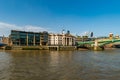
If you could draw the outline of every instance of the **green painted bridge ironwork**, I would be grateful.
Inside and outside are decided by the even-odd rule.
[[[89,41],[81,42],[77,42],[77,45],[78,47],[83,45],[87,45],[94,46],[96,40],[98,42],[98,46],[103,46],[107,44],[115,43],[116,42],[120,42],[120,39],[97,39],[94,41]]]

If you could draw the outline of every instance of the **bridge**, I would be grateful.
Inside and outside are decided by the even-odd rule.
[[[89,48],[94,47],[98,47],[103,48],[105,45],[113,43],[111,44],[113,44],[117,42],[119,42],[119,43],[116,44],[120,44],[120,39],[120,38],[118,39],[97,39],[94,41],[89,41],[81,42],[77,42],[77,47],[85,47]]]

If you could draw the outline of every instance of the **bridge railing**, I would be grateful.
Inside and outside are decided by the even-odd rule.
[[[104,45],[116,42],[120,42],[120,39],[110,39],[112,40],[108,39],[97,39],[98,45],[99,46],[104,46]],[[77,46],[88,44],[89,45],[94,46],[95,41],[86,41],[84,42],[77,42]]]

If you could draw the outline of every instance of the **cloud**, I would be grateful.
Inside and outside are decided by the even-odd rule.
[[[18,30],[27,31],[40,32],[45,31],[49,31],[49,30],[39,26],[28,25],[22,26],[18,26],[14,24],[10,24],[2,22],[0,22],[0,36],[4,36],[2,35],[7,36],[11,35],[10,34],[10,31],[13,30]]]
[[[49,31],[47,29],[37,26],[26,25],[23,29],[25,30],[23,31],[29,31],[38,32],[45,31]]]
[[[85,31],[81,33],[80,36],[89,36],[91,32],[87,31]]]

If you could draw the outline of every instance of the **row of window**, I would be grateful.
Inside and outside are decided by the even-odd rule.
[[[27,32],[15,31],[11,31],[11,37],[13,44],[18,45],[28,45],[26,44],[31,45],[35,45],[33,44],[38,45],[40,45],[40,41],[43,41],[43,44],[47,44],[45,42],[49,41],[48,40],[48,34],[46,33],[41,35],[40,33],[31,33]],[[35,42],[34,40],[35,37]],[[27,41],[27,39],[28,39],[28,40]]]

